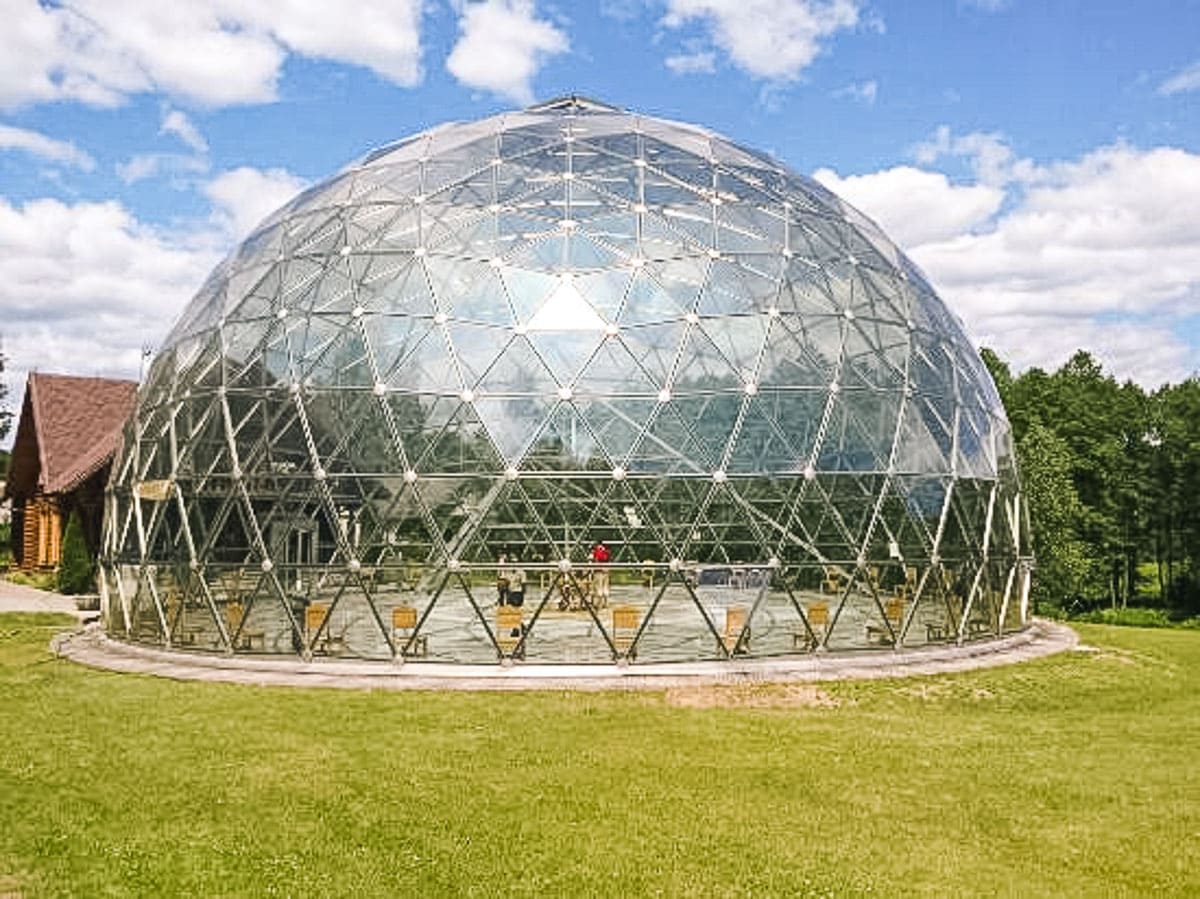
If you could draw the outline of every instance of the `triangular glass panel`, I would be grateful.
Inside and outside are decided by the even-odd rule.
[[[504,480],[495,482],[489,492],[491,500],[485,509],[481,510],[478,522],[458,550],[459,558],[475,566],[485,567],[497,564],[499,560],[534,562],[535,558],[544,560],[550,540],[544,524],[540,519],[538,506],[530,500],[522,483]]]
[[[347,317],[338,343],[326,353],[324,363],[332,370],[327,383],[332,386],[347,387],[371,387],[376,379],[373,362],[357,322]]]
[[[606,324],[617,321],[626,299],[626,293],[631,281],[631,271],[615,268],[613,269],[574,276],[574,285],[589,305]]]
[[[606,341],[604,334],[591,331],[553,330],[539,330],[531,327],[527,339],[545,366],[552,373],[558,385],[573,385],[593,355]]]
[[[665,226],[670,230],[679,234],[684,244],[704,248],[716,246],[716,231],[711,210],[707,204],[702,205],[695,203],[691,197],[679,197],[673,205],[665,205],[659,213]]]
[[[551,397],[515,396],[501,397],[485,395],[476,397],[474,405],[492,441],[499,451],[504,461],[503,468],[517,468],[532,444],[542,433],[551,409],[556,401]]]
[[[656,396],[665,378],[657,380],[646,371],[620,338],[609,338],[598,345],[574,382],[575,395],[589,395],[605,398],[626,395]]]
[[[260,345],[273,324],[269,321],[227,322],[222,331],[224,356],[227,378],[236,378],[238,374],[246,365],[257,357]]]
[[[821,273],[810,268],[803,268],[802,263],[792,260],[785,275],[776,301],[781,312],[793,314],[800,317],[801,321],[806,321],[813,316],[837,316],[843,312],[830,293],[828,282]]]
[[[387,276],[379,280],[367,280],[360,284],[358,291],[358,301],[365,311],[389,314],[405,314],[431,317],[438,311],[422,260],[403,255],[386,256]]]
[[[503,210],[497,215],[497,239],[511,239],[514,244],[514,252],[519,252],[519,244],[537,241],[558,234],[561,217],[555,215],[543,205],[544,194],[540,194],[533,198],[522,202],[522,212],[514,212]]]
[[[620,315],[621,326],[631,325],[654,324],[682,319],[689,310],[695,295],[694,287],[681,296],[678,292],[669,291],[650,274],[643,270],[635,272],[630,282],[625,302]]]
[[[956,467],[959,472],[970,477],[983,478],[992,478],[996,476],[997,470],[991,437],[989,416],[978,405],[963,403],[960,407],[958,437],[956,450],[959,455]]]
[[[474,473],[499,472],[504,469],[504,461],[498,453],[487,428],[478,415],[472,404],[464,401],[451,419],[431,440],[428,447],[415,463],[417,472]]]
[[[891,397],[877,395],[869,391],[843,391],[832,398],[826,418],[826,428],[819,450],[817,465],[822,471],[863,472],[886,472],[894,435],[893,430],[875,427],[878,422],[863,418],[871,414],[870,405],[895,403]]]
[[[620,339],[638,365],[655,383],[664,387],[670,383],[681,348],[690,327],[680,320],[672,322],[625,327],[621,328]]]
[[[629,471],[640,473],[657,472],[661,473],[686,472],[708,475],[715,471],[720,459],[719,450],[715,456],[713,450],[696,434],[694,420],[690,416],[685,420],[676,406],[676,400],[661,405],[630,458]],[[710,427],[721,427],[720,423],[713,423]]]
[[[448,346],[446,336],[442,328],[436,328],[414,346],[386,376],[388,386],[409,392],[435,393],[456,390],[460,392],[468,387],[460,381],[460,375]]]
[[[483,376],[504,351],[513,338],[510,329],[453,320],[444,326],[449,339],[452,354],[459,371],[462,382],[469,389],[476,387]]]
[[[950,470],[945,443],[945,434],[939,421],[932,420],[934,431],[930,431],[930,425],[927,421],[931,416],[921,414],[922,404],[910,398],[904,403],[896,447],[897,451],[893,463],[896,472],[908,474],[920,474],[946,472]]]
[[[578,471],[592,470],[611,471],[614,462],[606,456],[587,423],[572,403],[562,402],[551,414],[546,426],[540,433],[538,439],[522,463],[522,468],[528,470],[536,469]]]
[[[775,305],[779,289],[777,281],[735,264],[725,259],[713,260],[705,290],[701,295],[697,311],[702,315],[762,314]]]
[[[837,355],[827,355],[816,343],[812,342],[797,320],[789,317],[774,320],[771,324],[768,336],[764,344],[758,382],[761,387],[774,386],[786,388],[825,388],[835,380],[837,372]]]
[[[706,240],[692,240],[680,229],[671,227],[668,221],[655,208],[641,214],[639,249],[642,256],[649,260],[665,260],[688,256],[698,256],[712,246],[710,233]]]
[[[709,392],[717,390],[733,390],[741,392],[745,384],[745,377],[735,369],[701,326],[692,325],[689,329],[682,348],[678,356],[671,386],[672,392]]]
[[[767,336],[768,320],[762,315],[726,315],[714,318],[702,318],[701,322],[704,332],[746,383],[756,383],[760,359]]]
[[[476,393],[482,396],[513,395],[550,399],[556,395],[558,384],[531,344],[527,335],[515,335],[476,385]]]
[[[804,394],[774,392],[770,395],[759,395],[747,398],[736,440],[728,461],[728,471],[732,473],[773,475],[801,472],[810,460],[811,442],[817,427],[803,428],[803,419],[798,423],[786,418],[779,417],[793,399]],[[802,439],[798,445],[793,439],[797,433]],[[786,429],[781,425],[781,421],[789,423]]]
[[[526,323],[544,306],[546,302],[563,283],[559,277],[547,273],[531,271],[523,268],[506,266],[500,270],[504,285],[518,323]]]
[[[580,292],[573,278],[563,278],[533,315],[527,321],[526,326],[530,332],[604,332],[608,324]]]
[[[576,405],[608,458],[617,466],[627,467],[630,455],[658,405],[655,399],[639,399],[624,397],[601,398],[577,400]]]
[[[514,315],[501,279],[492,269],[479,271],[476,277],[465,277],[456,281],[452,290],[447,288],[439,295],[440,305],[456,318],[508,327],[514,324]]]
[[[591,239],[622,254],[627,258],[640,255],[638,242],[639,226],[639,215],[628,209],[610,209],[591,215],[582,231]]]
[[[690,589],[680,580],[672,579],[662,588],[652,608],[647,610],[645,622],[637,643],[637,662],[642,663],[726,658],[720,638],[721,632],[718,628],[725,623],[726,608],[713,599],[710,608],[702,610]]]
[[[413,645],[417,635],[425,637],[420,657],[432,661],[448,661],[480,664],[496,662],[500,655],[493,634],[495,627],[495,592],[483,582],[476,584],[469,575],[452,573],[448,575],[435,575],[424,578],[417,588],[404,596],[404,604],[416,610],[419,628],[400,629],[406,645]],[[412,613],[401,611],[401,615],[410,618]],[[405,630],[412,632],[404,636]]]
[[[362,325],[366,334],[366,341],[375,360],[380,378],[388,382],[406,357],[424,340],[439,341],[440,332],[429,319],[412,317],[407,315],[371,315],[363,318]]]

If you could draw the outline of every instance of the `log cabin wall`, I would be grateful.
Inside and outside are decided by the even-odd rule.
[[[56,567],[61,560],[62,538],[62,519],[57,502],[51,497],[38,495],[25,502],[20,517],[22,521],[22,550],[19,565],[24,570],[30,571]]]

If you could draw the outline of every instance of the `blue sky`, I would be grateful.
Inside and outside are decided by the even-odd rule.
[[[349,7],[303,0],[274,4],[221,0],[168,4],[135,0],[0,0],[0,273],[0,332],[15,394],[27,369],[136,376],[141,347],[158,341],[216,261],[276,205],[375,146],[450,119],[472,119],[565,93],[581,93],[646,113],[701,123],[814,175],[876,219],[920,264],[978,341],[995,347],[1019,367],[1059,365],[1077,346],[1091,349],[1117,374],[1153,386],[1187,377],[1200,367],[1200,0],[1057,2],[1053,0],[601,0],[595,3],[534,0],[361,0]]]

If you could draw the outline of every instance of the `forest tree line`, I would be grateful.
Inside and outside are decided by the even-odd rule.
[[[1060,610],[1072,614],[1103,608],[1149,607],[1163,609],[1176,618],[1200,614],[1200,377],[1148,391],[1133,382],[1118,383],[1088,352],[1080,351],[1052,374],[1034,367],[1016,376],[994,352],[984,348],[983,357],[996,382],[1013,429],[1022,484],[1029,504],[1035,554],[1034,599],[1041,611]]]

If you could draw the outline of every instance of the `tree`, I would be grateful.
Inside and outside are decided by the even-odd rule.
[[[1147,517],[1148,543],[1153,552],[1163,593],[1170,605],[1183,614],[1200,613],[1200,509],[1194,498],[1200,494],[1200,379],[1194,377],[1179,384],[1162,388],[1152,398],[1152,425],[1148,432],[1144,450],[1149,459],[1147,467],[1152,473],[1150,498]]]
[[[1200,613],[1200,505],[1193,499],[1200,494],[1200,380],[1195,377],[1149,394],[1134,382],[1118,383],[1091,354],[1081,350],[1052,374],[1033,367],[1014,378],[1008,364],[988,349],[980,353],[997,386],[1013,430],[1021,475],[1029,502],[1038,567],[1034,596],[1059,606],[1088,606],[1166,603],[1176,615]]]
[[[57,587],[60,593],[71,594],[91,593],[94,589],[94,564],[84,540],[80,518],[77,511],[71,513],[63,539],[61,561],[57,575]]]
[[[980,347],[980,354],[983,361],[996,386],[1000,397],[1006,409],[1009,405],[1013,382],[1013,378],[1010,366],[1004,361],[992,350],[986,347]]]
[[[7,406],[8,385],[4,376],[5,364],[5,355],[0,351],[0,442],[5,439],[11,427],[12,419],[12,412]]]
[[[1033,597],[1036,604],[1066,606],[1078,597],[1086,582],[1090,567],[1087,548],[1078,535],[1086,511],[1081,504],[1072,479],[1072,455],[1068,444],[1036,420],[1017,446],[1022,482],[1029,507],[1037,567]]]

